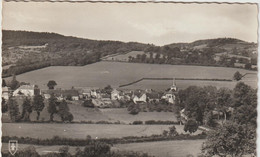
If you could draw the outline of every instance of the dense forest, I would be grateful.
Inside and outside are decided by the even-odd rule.
[[[133,51],[141,51],[145,49],[148,45],[132,42],[126,43],[118,41],[100,41],[64,36],[58,34],[52,33],[41,33],[22,31],[11,31],[3,30],[3,66],[8,65],[12,65],[7,69],[3,69],[3,75],[4,77],[12,75],[13,73],[20,74],[25,72],[42,68],[49,66],[80,66],[93,63],[99,61],[101,57],[111,54],[118,53],[123,53]]]

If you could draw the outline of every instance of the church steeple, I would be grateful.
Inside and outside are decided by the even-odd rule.
[[[173,83],[170,89],[173,91],[177,91],[177,87],[175,82],[175,78],[173,78]]]

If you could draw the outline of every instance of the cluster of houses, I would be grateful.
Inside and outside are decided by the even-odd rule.
[[[88,87],[84,87],[68,89],[59,89],[61,88],[56,89],[40,90],[37,85],[22,85],[17,90],[11,91],[9,87],[2,87],[2,99],[9,100],[10,96],[19,97],[32,97],[38,93],[42,95],[45,99],[49,99],[52,94],[59,100],[70,100],[74,101],[81,100],[91,99],[94,105],[100,107],[107,107],[115,101],[128,101],[132,100],[135,104],[141,103],[145,103],[158,102],[164,100],[171,104],[175,104],[175,97],[177,90],[176,84],[174,80],[172,85],[167,91],[163,92],[159,92],[152,90],[142,90],[112,89],[109,93],[99,88]]]

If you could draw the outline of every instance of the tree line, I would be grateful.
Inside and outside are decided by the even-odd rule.
[[[39,54],[35,53],[30,57],[30,55],[25,57],[25,56],[20,59],[17,58],[17,61],[13,64],[17,64],[12,66],[8,69],[3,70],[2,77],[7,77],[13,74],[19,74],[33,70],[50,66],[80,66],[97,62],[104,56],[109,55],[115,53],[123,53],[133,51],[142,51],[148,45],[134,42],[130,42],[126,43],[118,41],[101,41],[85,39],[78,38],[59,35],[59,34],[43,32],[41,33],[36,32],[20,31],[11,31],[3,30],[3,53],[10,53],[14,50],[7,49],[10,47],[14,47],[15,49],[19,49],[18,46],[26,45],[27,46],[36,46],[48,44],[43,48]]]
[[[43,110],[45,108],[45,104],[43,96],[39,94],[37,94],[31,99],[33,99],[32,101],[29,97],[25,97],[22,104],[22,111],[20,114],[19,106],[17,102],[15,97],[11,96],[8,101],[7,103],[5,100],[1,102],[3,107],[2,110],[3,113],[8,112],[9,112],[9,115],[12,122],[19,122],[24,121],[22,122],[27,122],[31,121],[30,116],[34,110],[37,114],[36,120],[39,121],[40,115],[40,114]],[[72,122],[73,118],[73,116],[69,109],[67,102],[65,100],[59,101],[57,99],[54,95],[55,94],[51,94],[51,96],[48,101],[48,103],[47,110],[50,115],[50,122],[53,122],[54,115],[56,114],[61,117],[62,122]]]
[[[200,87],[192,86],[178,92],[179,103],[177,103],[178,110],[177,112],[179,120],[181,117],[179,111],[183,110],[189,121],[193,121],[194,125],[203,125],[212,128],[203,147],[203,152],[205,156],[212,156],[216,155],[223,156],[229,155],[234,156],[238,156],[256,153],[256,131],[257,123],[256,125],[257,109],[256,111],[257,103],[257,89],[253,89],[249,86],[242,82],[238,82],[234,89],[232,90],[225,88],[218,89],[212,86]]]

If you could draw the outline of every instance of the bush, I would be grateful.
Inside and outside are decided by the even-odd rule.
[[[94,104],[92,103],[92,99],[88,99],[90,100],[85,100],[82,104],[83,108],[84,107],[94,108]]]
[[[149,120],[144,122],[146,123],[144,124],[149,125],[169,125],[180,124],[176,121],[162,121],[158,120],[158,121],[153,120]]]
[[[191,133],[193,133],[197,131],[198,127],[198,125],[196,121],[192,119],[191,119],[189,120],[188,120],[184,127],[184,131],[187,132],[187,131]]]
[[[134,120],[133,125],[139,125],[143,124],[143,121],[135,121]]]

